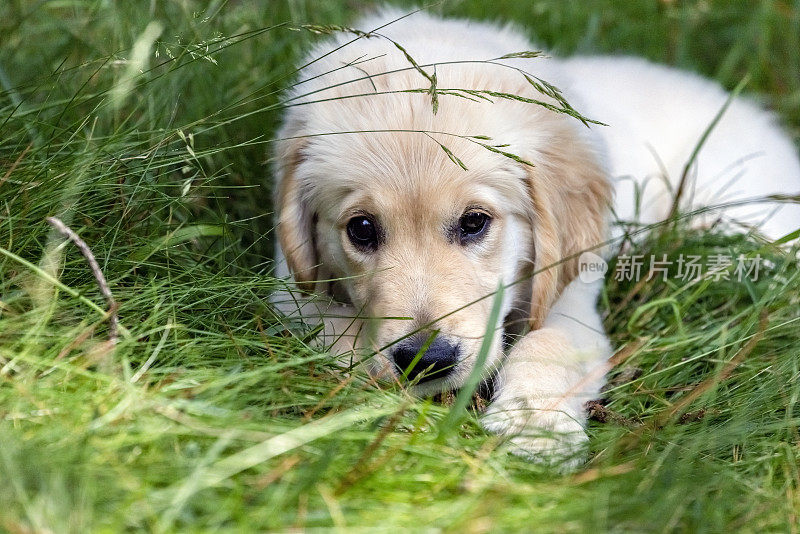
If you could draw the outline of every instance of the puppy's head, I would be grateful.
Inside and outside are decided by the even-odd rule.
[[[368,323],[358,346],[377,351],[375,368],[417,379],[420,392],[458,387],[470,373],[487,328],[503,329],[503,320],[520,319],[534,328],[540,327],[553,301],[577,272],[577,254],[601,242],[609,188],[593,154],[572,120],[514,100],[478,103],[456,98],[442,103],[434,115],[429,97],[415,93],[372,98],[348,98],[295,108],[288,113],[279,145],[278,233],[282,249],[297,282],[306,289],[315,288],[350,304]],[[506,290],[500,322],[488,325],[496,287],[517,281]],[[502,358],[502,335],[498,331],[487,358],[490,369]],[[453,86],[471,87],[471,72],[449,71]],[[531,163],[524,163],[488,149],[481,144],[497,145]],[[381,80],[387,86],[408,87],[413,81],[394,78]],[[341,97],[362,92],[363,86],[341,89]],[[523,94],[531,89],[515,83],[509,92]]]

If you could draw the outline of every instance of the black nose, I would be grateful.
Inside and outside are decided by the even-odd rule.
[[[413,363],[428,339],[426,335],[408,339],[398,345],[392,352],[393,359],[401,375],[407,372],[407,378],[411,380],[421,375],[419,382],[423,382],[443,377],[450,373],[458,361],[459,351],[459,346],[437,337],[417,361]]]

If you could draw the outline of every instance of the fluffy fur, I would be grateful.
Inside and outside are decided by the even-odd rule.
[[[279,297],[284,312],[324,321],[323,341],[339,353],[369,355],[369,372],[387,377],[399,375],[390,358],[393,343],[415,331],[432,332],[461,348],[459,361],[449,376],[414,386],[421,395],[460,386],[471,371],[489,319],[493,293],[499,283],[522,282],[509,286],[497,326],[516,342],[506,348],[496,335],[485,372],[497,372],[495,396],[483,419],[487,429],[509,435],[514,450],[538,459],[570,454],[585,441],[583,402],[597,395],[611,350],[594,304],[602,282],[588,284],[576,279],[578,254],[607,240],[610,217],[653,223],[668,215],[674,190],[699,139],[728,96],[713,82],[631,58],[497,59],[508,53],[536,49],[513,29],[462,20],[443,20],[420,12],[391,24],[403,14],[391,11],[359,21],[360,30],[378,30],[368,39],[342,34],[321,43],[310,54],[300,82],[291,90],[276,155],[279,275],[292,276],[304,293]],[[797,194],[800,189],[800,165],[794,148],[768,114],[743,99],[735,100],[714,130],[689,173],[691,186],[684,196],[682,209],[776,193]],[[490,100],[440,95],[437,114],[433,112],[431,95],[424,92],[431,84],[393,42],[399,43],[429,75],[435,73],[438,89],[490,90],[553,103],[524,79],[523,70],[556,85],[579,112],[609,125],[586,127],[575,119],[534,104],[494,97]],[[756,204],[727,209],[723,216],[734,224],[759,225],[766,236],[775,237],[800,226],[800,206]],[[347,220],[365,212],[380,221],[384,240],[376,252],[361,252],[347,239]],[[465,247],[447,235],[455,220],[474,207],[492,216],[486,237]],[[500,146],[532,166],[481,147],[479,142]],[[466,170],[454,163],[442,145],[463,162]],[[641,203],[634,202],[634,188],[641,192]]]

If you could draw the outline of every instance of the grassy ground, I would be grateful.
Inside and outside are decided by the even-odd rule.
[[[304,0],[116,2],[7,0],[0,5],[0,472],[0,529],[10,532],[156,530],[252,530],[360,526],[386,530],[513,531],[796,531],[800,508],[799,415],[794,412],[800,391],[800,270],[794,257],[747,236],[698,235],[679,225],[656,231],[635,253],[760,255],[771,260],[756,282],[655,280],[643,283],[609,281],[601,305],[615,344],[635,348],[612,375],[612,385],[591,426],[592,459],[578,475],[563,475],[505,454],[502,441],[481,431],[473,412],[462,413],[454,430],[441,423],[451,408],[354,375],[347,379],[309,345],[313,333],[284,326],[266,301],[279,282],[271,277],[270,141],[279,115],[279,91],[290,84],[298,55],[315,36],[291,29],[291,23],[348,23],[361,2]],[[434,7],[445,12],[516,21],[541,44],[560,53],[609,52],[641,55],[704,73],[731,88],[749,72],[748,90],[782,115],[796,139],[800,130],[800,2],[668,2],[463,1]],[[101,293],[78,249],[64,242],[43,219],[58,215],[91,246],[120,306],[121,342],[111,350]]]

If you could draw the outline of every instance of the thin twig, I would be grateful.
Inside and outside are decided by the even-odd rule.
[[[109,341],[112,346],[116,344],[118,340],[118,329],[119,321],[117,312],[118,305],[111,292],[104,275],[101,270],[89,246],[70,228],[59,219],[55,217],[47,217],[46,221],[65,237],[76,245],[86,260],[108,305],[109,331]]]

